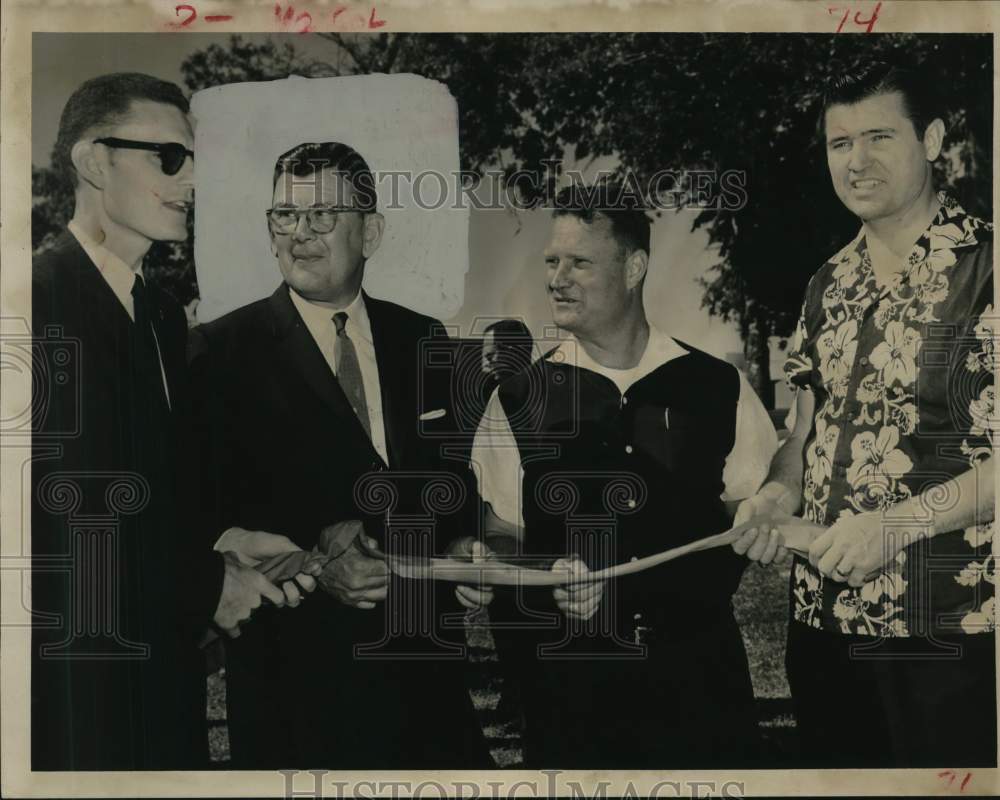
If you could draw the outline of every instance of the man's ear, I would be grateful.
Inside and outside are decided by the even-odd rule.
[[[104,185],[107,160],[99,153],[96,145],[88,140],[80,140],[71,148],[71,160],[80,179],[85,181],[98,189],[102,189]]]
[[[936,118],[929,123],[924,133],[923,142],[926,158],[930,163],[937,159],[942,150],[945,133],[945,127],[943,122],[940,118]]]
[[[648,254],[643,250],[639,249],[632,252],[625,260],[625,273],[626,285],[628,289],[632,289],[640,285],[646,274],[648,267]]]
[[[372,256],[379,247],[385,228],[385,221],[383,215],[377,212],[371,212],[364,215],[363,242],[362,254],[366,259]]]
[[[273,256],[277,257],[278,251],[276,246],[275,235],[271,229],[269,224],[268,229],[270,241],[270,245],[271,251]]]

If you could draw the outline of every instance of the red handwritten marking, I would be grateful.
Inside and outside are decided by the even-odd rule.
[[[838,34],[842,32],[842,29],[848,18],[850,11],[849,9],[845,11],[844,15],[839,24],[835,32]],[[828,14],[832,14],[837,11],[840,11],[841,9],[837,7],[829,7],[828,10]]]
[[[182,21],[178,23],[170,23],[170,27],[179,28],[187,26],[193,22],[197,17],[197,13],[194,7],[186,4],[184,4],[175,6],[175,16],[180,16],[181,12],[184,11],[190,12],[190,15]]]
[[[856,25],[866,27],[866,33],[871,33],[875,23],[878,18],[878,14],[882,4],[880,0],[874,7],[871,17],[867,20],[860,19],[861,12],[859,11],[855,13],[853,20]]]
[[[372,6],[371,14],[368,21],[368,27],[371,29],[375,29],[386,25],[386,20],[376,20],[376,9]]]
[[[296,24],[306,18],[304,27],[296,32],[300,33],[308,33],[313,31],[312,22],[312,18],[310,12],[301,12],[296,19]]]
[[[342,14],[347,10],[347,6],[340,6],[335,9],[332,15],[331,20],[336,22],[337,17]]]
[[[943,778],[947,777],[948,781],[947,782],[949,787],[953,785],[957,776],[954,770],[945,770],[938,773],[936,777]],[[967,772],[964,777],[959,786],[959,791],[963,792],[970,781],[972,776],[972,772]]]
[[[860,10],[855,12],[853,19],[854,24],[860,27],[864,27],[866,33],[871,33],[877,19],[882,4],[881,0],[874,6],[870,19],[862,19]],[[852,9],[839,7],[828,7],[828,14],[833,14],[842,10],[844,13],[836,29],[835,33],[841,33],[850,16]]]
[[[295,7],[289,6],[282,17],[280,3],[275,3],[274,14],[279,23],[288,27],[293,24],[303,22],[305,26],[295,32],[300,33],[308,33],[313,31],[313,22],[311,14],[307,11],[304,11],[295,16]]]
[[[216,22],[229,21],[233,19],[233,15],[207,15],[203,18],[208,22]]]

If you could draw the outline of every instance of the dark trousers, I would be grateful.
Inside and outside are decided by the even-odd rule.
[[[393,642],[408,652],[391,652],[391,646],[375,654],[361,655],[356,647],[379,642],[385,635],[385,606],[370,610],[351,609],[318,591],[297,609],[260,609],[238,638],[227,642],[227,711],[233,769],[317,768],[346,769],[487,769],[494,766],[464,682],[463,655],[435,656],[435,644],[428,640]],[[437,632],[441,646],[464,642],[464,631],[459,622],[458,628]],[[441,609],[452,587],[440,582]],[[421,657],[410,652],[419,646],[427,650]]]
[[[801,746],[802,767],[831,768],[997,766],[996,685],[994,635],[983,634],[937,638],[936,643],[923,638],[875,638],[832,634],[793,621],[789,627],[786,663]],[[957,654],[942,649],[947,646],[961,648]]]
[[[759,742],[748,662],[737,624],[728,608],[696,631],[664,631],[661,626],[650,640],[645,659],[607,658],[558,660],[534,659],[521,664],[525,721],[525,766],[532,768],[574,768],[583,769],[732,768],[753,766],[759,759]]]

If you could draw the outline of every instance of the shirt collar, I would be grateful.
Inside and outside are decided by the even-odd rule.
[[[626,369],[613,369],[600,364],[590,357],[577,338],[571,335],[546,355],[547,360],[556,363],[565,363],[594,372],[610,379],[623,391],[669,361],[688,354],[687,350],[674,339],[654,326],[650,325],[649,336],[645,350],[636,366]]]
[[[991,231],[993,226],[967,213],[958,202],[944,192],[938,192],[937,197],[941,205],[932,222],[916,241],[907,261],[907,269],[925,261],[937,259],[943,263],[949,263],[952,259],[940,257],[943,252],[978,245],[977,231]],[[835,277],[840,277],[849,272],[860,269],[867,247],[863,225],[853,240],[839,251],[830,261],[838,266]]]
[[[136,275],[143,276],[141,264],[135,271],[118,256],[88,235],[77,221],[72,219],[67,226],[69,230],[77,240],[109,286],[127,309],[131,309],[132,305],[131,294]]]
[[[289,293],[292,301],[307,327],[313,335],[318,340],[328,332],[328,328],[333,324],[332,319],[335,314],[343,310],[348,316],[348,334],[352,336],[359,335],[368,343],[372,343],[372,338],[370,322],[363,297],[363,293],[359,291],[353,300],[343,309],[334,309],[314,303],[304,298],[289,286]]]

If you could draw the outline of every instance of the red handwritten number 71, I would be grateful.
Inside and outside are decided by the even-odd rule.
[[[948,778],[947,782],[949,787],[953,784],[957,777],[956,773],[952,770],[946,770],[937,774],[939,778]],[[960,784],[959,788],[959,792],[964,792],[964,791],[972,776],[972,773],[967,772]]]
[[[871,33],[877,19],[882,3],[878,2],[875,6],[869,19],[861,19],[861,11],[855,12],[853,19],[854,24],[865,28],[865,33]],[[836,30],[838,34],[842,32],[845,24],[850,16],[851,9],[844,10],[844,14]],[[827,13],[832,14],[841,10],[839,7],[829,7]]]

